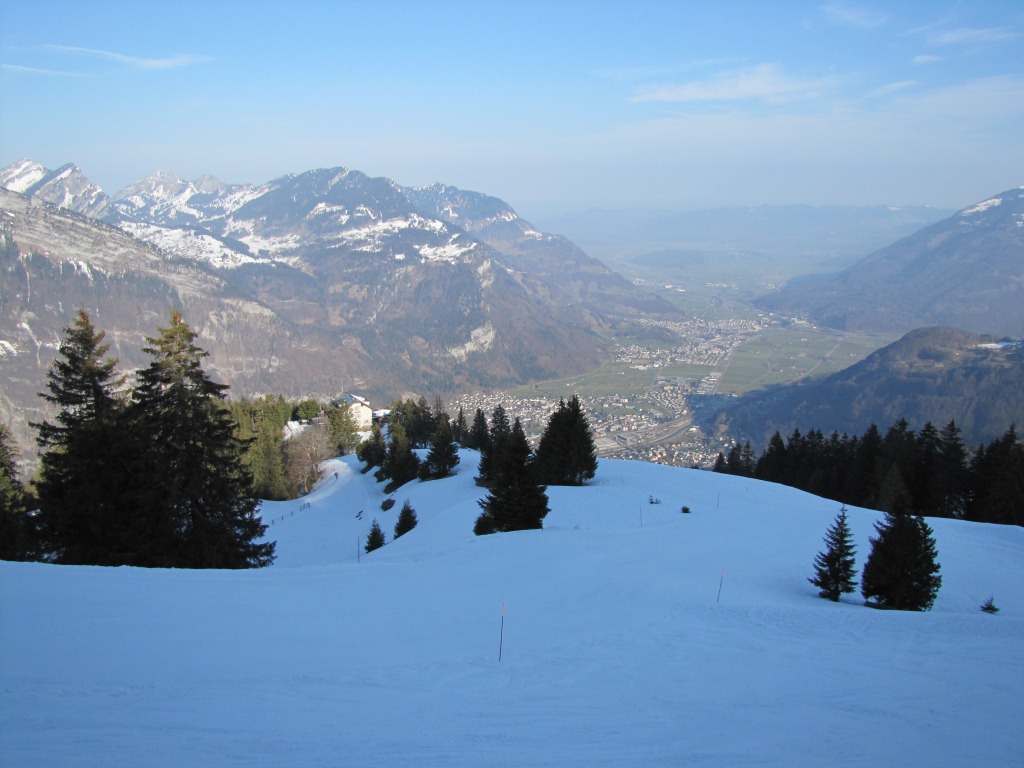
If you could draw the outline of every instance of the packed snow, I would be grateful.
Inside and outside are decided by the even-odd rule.
[[[549,488],[551,511],[542,530],[476,537],[471,531],[483,491],[473,483],[478,455],[464,450],[456,477],[401,487],[389,512],[382,511],[383,488],[350,457],[329,461],[323,481],[305,498],[261,507],[279,557],[270,569],[237,572],[75,567],[0,562],[0,753],[10,766],[541,766],[1006,766],[1024,763],[1018,711],[1024,696],[1024,530],[933,519],[944,583],[932,612],[872,611],[853,595],[836,604],[819,598],[806,578],[840,505],[785,487],[706,472],[602,459],[596,480],[582,488]],[[878,512],[849,509],[860,568]],[[401,539],[389,541],[401,506],[409,499],[420,523]],[[360,550],[374,518],[388,534],[388,545],[368,555]],[[990,595],[1002,612],[993,616],[978,609]]]

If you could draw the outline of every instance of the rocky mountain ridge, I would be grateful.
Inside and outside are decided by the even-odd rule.
[[[761,307],[787,314],[803,314],[824,325],[841,329],[904,333],[916,327],[943,325],[998,335],[1024,336],[1024,187],[1015,188],[986,199],[879,250],[837,274],[799,280],[757,301]]]

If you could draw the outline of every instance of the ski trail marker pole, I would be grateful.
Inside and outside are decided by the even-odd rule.
[[[498,656],[499,663],[502,659],[503,637],[503,627],[505,611],[505,602],[502,603],[501,614],[500,636],[499,639],[499,658]]]
[[[718,592],[718,596],[716,600],[716,603],[720,602],[720,598],[722,589],[722,585],[724,581],[725,568],[723,568],[720,580],[720,584]]]

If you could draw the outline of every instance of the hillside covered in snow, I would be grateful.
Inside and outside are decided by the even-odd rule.
[[[478,454],[465,450],[455,477],[398,488],[392,509],[382,512],[383,489],[351,456],[329,462],[325,478],[306,499],[262,505],[269,537],[278,541],[276,564],[260,571],[142,570],[0,562],[0,755],[11,766],[622,766],[1009,766],[1023,761],[1018,710],[1024,695],[1024,529],[931,519],[944,583],[931,613],[871,610],[853,595],[836,604],[819,598],[807,578],[839,505],[789,488],[714,473],[621,461],[602,460],[595,481],[582,488],[549,488],[550,511],[543,530],[475,537],[471,531],[484,491],[474,484]],[[849,518],[862,568],[878,512],[851,508]],[[420,524],[395,542],[390,534],[406,499],[415,508]],[[387,546],[366,555],[361,548],[374,518],[388,534]],[[978,609],[991,596],[1002,612],[989,616]]]

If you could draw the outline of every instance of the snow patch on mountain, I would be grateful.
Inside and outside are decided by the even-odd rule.
[[[0,186],[14,192],[23,194],[47,175],[48,171],[42,166],[28,159],[23,159],[0,171]]]
[[[170,255],[195,261],[205,262],[216,268],[231,269],[247,264],[260,263],[267,263],[271,260],[264,258],[255,258],[249,255],[240,253],[225,246],[222,242],[207,234],[201,234],[191,230],[174,229],[148,224],[128,222],[120,224],[122,229],[138,239],[151,244]]]
[[[983,201],[961,212],[961,216],[967,216],[983,212],[998,205],[1002,204],[1003,200],[997,197]]]

